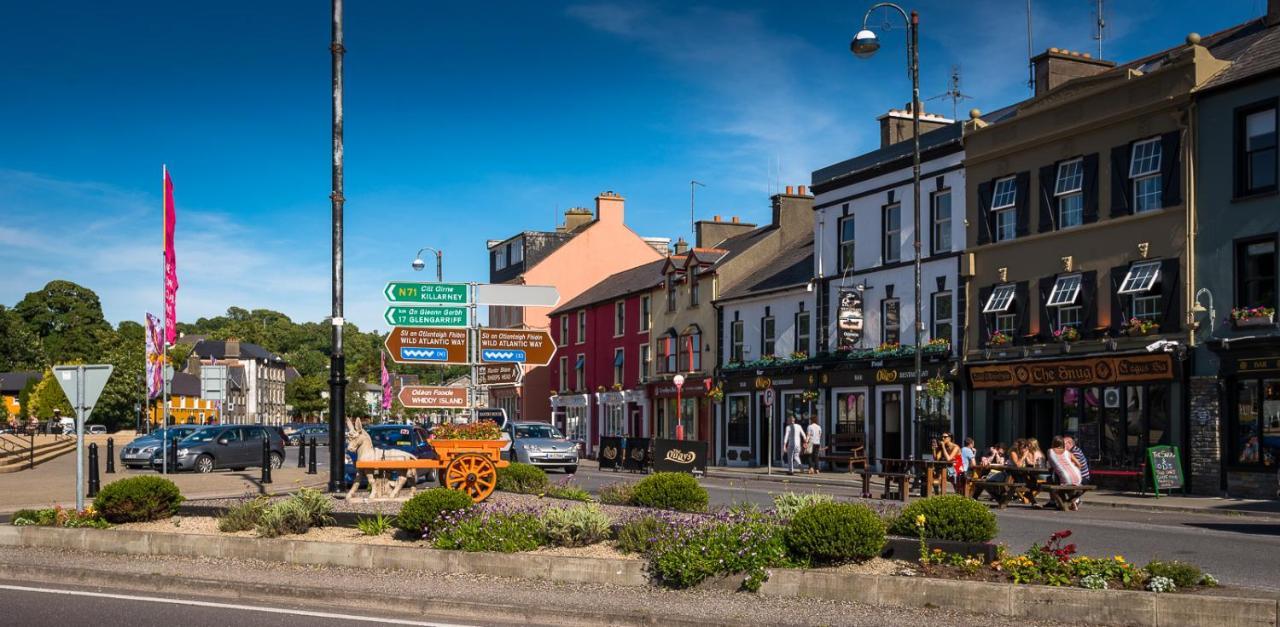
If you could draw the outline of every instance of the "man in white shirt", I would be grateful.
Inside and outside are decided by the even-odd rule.
[[[788,416],[783,436],[782,450],[787,461],[788,469],[788,474],[793,475],[796,467],[801,465],[800,454],[805,441],[804,429],[800,425],[796,424],[794,416]]]
[[[819,474],[819,458],[821,451],[821,444],[823,440],[823,431],[816,418],[810,416],[806,437],[805,448],[808,455],[808,474]]]

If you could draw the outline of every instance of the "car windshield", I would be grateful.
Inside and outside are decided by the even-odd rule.
[[[219,429],[201,429],[196,431],[189,436],[182,440],[181,444],[188,444],[205,443],[213,441],[219,436],[225,432],[225,430]]]
[[[409,426],[401,428],[386,428],[369,431],[371,439],[376,447],[413,446],[412,430]]]
[[[515,426],[516,438],[564,439],[563,434],[553,425],[540,424],[538,425],[519,425]]]

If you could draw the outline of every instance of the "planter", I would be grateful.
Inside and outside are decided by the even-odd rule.
[[[1274,326],[1274,314],[1265,317],[1261,316],[1246,318],[1233,319],[1233,324],[1234,328],[1263,327]]]

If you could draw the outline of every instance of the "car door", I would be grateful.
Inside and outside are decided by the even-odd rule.
[[[242,441],[240,445],[241,457],[240,465],[258,466],[262,466],[262,441],[265,434],[261,427],[242,427],[239,429],[242,433]]]
[[[216,447],[213,452],[216,467],[235,467],[240,465],[240,448],[242,436],[237,428],[225,428],[219,433],[214,440]]]

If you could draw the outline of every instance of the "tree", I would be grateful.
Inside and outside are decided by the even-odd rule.
[[[45,356],[51,364],[60,364],[73,362],[94,363],[103,351],[97,341],[99,332],[112,330],[103,315],[99,298],[92,290],[68,281],[56,280],[50,282],[41,290],[29,293],[15,306],[14,311],[41,341]]]
[[[294,412],[302,416],[316,415],[327,408],[327,400],[320,395],[326,388],[327,384],[324,376],[313,374],[300,376],[286,384],[286,403],[292,407]]]
[[[133,408],[135,403],[143,402],[145,394],[145,347],[144,330],[136,322],[121,323],[120,328],[106,343],[104,360],[115,367],[113,373],[108,380],[92,414],[92,422],[104,424],[110,429],[114,427],[123,427],[134,424],[136,415]]]
[[[63,416],[74,417],[75,413],[61,387],[55,378],[51,369],[46,369],[42,378],[30,395],[30,415],[34,416],[41,420],[46,421],[52,419],[55,408],[60,410]]]
[[[0,371],[40,370],[46,363],[41,353],[41,346],[39,337],[31,331],[24,320],[13,310],[0,305]]]
[[[30,401],[38,382],[33,376],[27,380],[20,392],[18,398],[20,409],[18,416],[22,423],[26,424],[31,415],[30,410]]]

